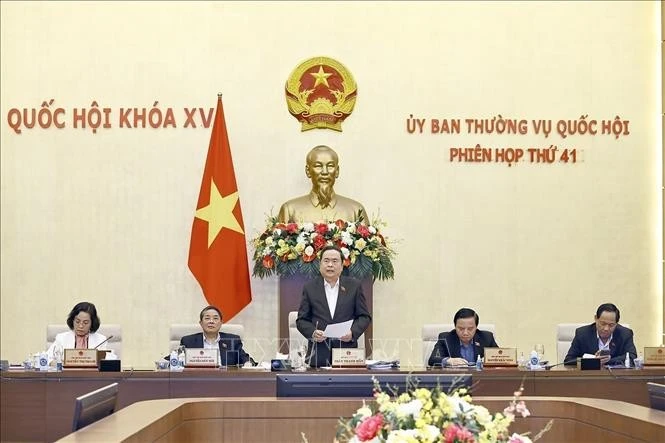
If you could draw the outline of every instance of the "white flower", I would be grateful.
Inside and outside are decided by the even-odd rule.
[[[369,232],[373,235],[376,234],[377,230],[375,227],[371,226],[368,227]]]
[[[484,407],[477,404],[474,408],[475,412],[476,420],[479,424],[484,425],[492,421],[492,417],[488,410]]]
[[[360,408],[357,410],[357,414],[363,416],[361,417],[365,418],[369,417],[373,415],[371,409],[365,405],[364,406]]]
[[[389,433],[387,438],[386,443],[398,443],[409,442],[413,441],[418,438],[419,430],[415,429],[409,429],[407,430],[394,430]]]
[[[407,403],[399,404],[397,411],[398,416],[413,416],[414,418],[418,418],[423,405],[419,399],[415,399]]]
[[[302,224],[302,230],[305,232],[313,232],[314,230],[314,224],[310,222],[309,222]]]
[[[471,405],[458,397],[452,396],[447,396],[446,399],[452,409],[453,416],[456,417],[460,415],[464,415],[472,409]]]
[[[331,231],[335,230],[337,226],[336,225],[335,223],[329,223],[328,225],[328,229]]]
[[[297,237],[296,240],[297,243],[307,243],[308,236],[307,235],[305,232],[300,232]]]
[[[304,248],[304,254],[308,256],[312,256],[314,253],[314,248],[310,245]]]
[[[353,243],[353,238],[351,234],[346,231],[343,231],[341,234],[341,240],[343,244],[348,245],[352,245]]]
[[[342,246],[341,251],[343,254],[345,259],[348,258],[349,258],[350,252],[350,250]]]
[[[272,237],[267,237],[265,240],[265,245],[268,246],[274,245],[273,244],[274,242]]]
[[[356,240],[354,244],[356,250],[357,249],[358,251],[362,251],[365,247],[367,245],[364,239],[360,238],[361,239]]]
[[[281,235],[282,230],[280,229],[275,229],[273,232],[273,236],[276,237],[282,236]]]
[[[356,228],[355,224],[351,223],[349,223],[349,225],[346,230],[345,232],[347,232],[351,234],[354,234],[356,232]]]
[[[437,441],[437,440],[441,434],[441,432],[439,428],[435,426],[431,425],[425,425],[422,430],[428,440],[433,441]]]

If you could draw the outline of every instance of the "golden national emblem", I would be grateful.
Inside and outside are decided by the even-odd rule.
[[[285,89],[287,104],[290,113],[301,122],[301,132],[317,128],[342,131],[341,123],[352,113],[355,104],[357,93],[357,87],[354,79],[346,67],[336,60],[326,57],[314,57],[303,62],[295,68],[287,80]]]

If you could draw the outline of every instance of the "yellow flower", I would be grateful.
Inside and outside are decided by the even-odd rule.
[[[354,242],[354,246],[358,251],[362,251],[365,248],[366,244],[365,240],[361,238]]]
[[[304,243],[297,243],[294,249],[298,254],[302,254],[302,253],[306,247]]]

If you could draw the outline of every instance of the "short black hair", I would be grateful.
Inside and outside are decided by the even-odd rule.
[[[221,320],[223,319],[223,315],[220,309],[215,306],[211,305],[209,305],[207,306],[201,310],[200,315],[200,321],[204,320],[203,319],[204,312],[208,310],[215,310],[219,315]]]
[[[326,251],[333,250],[337,251],[340,255],[340,258],[343,263],[344,259],[344,255],[340,248],[338,246],[334,245],[328,245],[321,249],[321,257],[323,257],[323,255]]]
[[[89,302],[78,302],[73,308],[70,312],[67,318],[66,322],[69,328],[72,330],[74,329],[74,320],[77,315],[81,312],[85,312],[89,314],[91,319],[91,323],[90,332],[96,332],[99,328],[101,323],[97,313],[95,305]]]
[[[616,317],[616,321],[618,324],[620,317],[620,312],[617,306],[611,303],[604,303],[599,306],[596,313],[596,319],[597,319],[601,316],[602,312],[614,312]]]
[[[479,317],[477,313],[472,309],[468,308],[462,308],[458,310],[454,316],[454,324],[456,325],[457,320],[461,318],[468,318],[473,317],[475,320],[475,325],[478,326],[479,322]]]

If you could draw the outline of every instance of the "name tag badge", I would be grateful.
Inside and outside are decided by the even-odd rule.
[[[185,348],[185,367],[202,368],[215,368],[219,366],[219,349],[192,348]]]
[[[65,349],[64,352],[63,368],[97,368],[98,364],[98,359],[103,357],[98,357],[99,352],[95,349]]]
[[[332,348],[332,367],[366,367],[365,358],[365,350],[358,348]]]
[[[644,365],[665,366],[665,347],[644,347]]]
[[[484,348],[484,366],[492,366],[513,367],[517,367],[517,348],[503,348],[499,347],[495,348]]]

